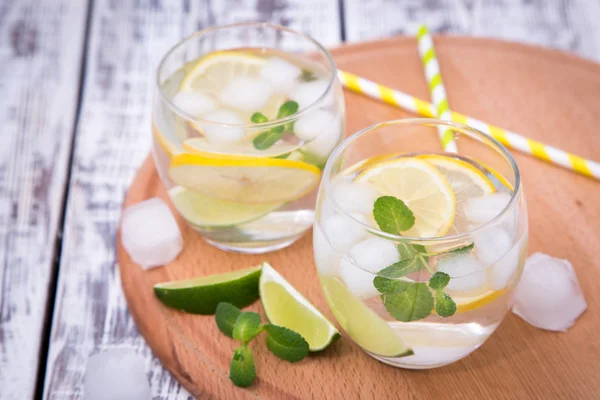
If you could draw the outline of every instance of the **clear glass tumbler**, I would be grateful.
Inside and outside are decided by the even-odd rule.
[[[405,119],[381,123],[357,132],[339,145],[328,160],[318,195],[314,236],[314,256],[322,288],[331,310],[344,331],[368,353],[380,361],[403,368],[422,369],[443,366],[465,357],[480,346],[497,328],[511,306],[513,292],[520,278],[527,252],[528,228],[526,206],[518,168],[513,158],[499,142],[468,126],[432,119]],[[459,149],[458,153],[442,152],[438,133],[439,129],[452,131]]]
[[[262,23],[244,23],[206,29],[189,36],[169,50],[158,67],[156,79],[156,93],[153,105],[153,151],[156,167],[174,205],[183,218],[210,243],[222,249],[250,253],[261,253],[285,247],[299,238],[313,224],[316,190],[327,158],[342,138],[344,129],[344,105],[342,89],[336,77],[336,67],[330,53],[312,38],[284,27]]]

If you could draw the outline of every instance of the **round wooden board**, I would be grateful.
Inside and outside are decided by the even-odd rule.
[[[600,292],[597,288],[600,276],[600,183],[514,152],[521,170],[530,213],[530,253],[539,251],[570,260],[574,265],[589,305],[588,309],[568,333],[554,333],[535,329],[510,313],[497,331],[480,349],[467,358],[444,368],[421,371],[402,370],[382,364],[366,355],[345,336],[325,351],[292,365],[268,354],[262,339],[252,344],[259,378],[251,389],[238,389],[228,381],[228,368],[235,342],[218,332],[213,317],[183,314],[163,307],[153,295],[152,287],[155,283],[233,270],[268,261],[333,321],[318,283],[312,255],[311,234],[307,234],[293,246],[270,254],[255,256],[226,253],[209,246],[179,219],[185,244],[184,250],[174,263],[145,272],[130,259],[117,239],[117,250],[123,286],[130,310],[140,331],[156,355],[186,388],[198,398],[233,399],[259,398],[270,399],[401,399],[448,398],[452,399],[523,398],[591,399],[600,396],[597,362],[600,358],[600,343],[598,339]],[[455,110],[596,160],[600,160],[600,144],[597,131],[600,121],[600,66],[567,54],[511,43],[460,37],[436,37],[435,42],[451,105]],[[332,51],[339,67],[425,99],[429,97],[414,37],[345,46]],[[348,133],[380,121],[411,116],[402,111],[346,91]],[[142,166],[125,199],[124,208],[154,196],[168,199],[150,158]],[[249,309],[262,312],[259,301]]]

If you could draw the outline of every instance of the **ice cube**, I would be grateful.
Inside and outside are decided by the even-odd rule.
[[[179,228],[175,219],[166,203],[158,198],[153,198],[126,208],[123,213],[121,225],[121,239],[123,246],[133,261],[139,264],[145,269],[160,266],[173,261],[182,250],[183,242]]]
[[[87,364],[84,381],[84,400],[147,400],[151,399],[151,392],[146,373],[146,368],[142,359],[133,350],[122,348],[116,348],[101,352],[90,357]]]
[[[218,97],[221,103],[229,107],[240,110],[256,112],[261,110],[265,105],[272,94],[271,85],[263,79],[257,78],[240,77],[231,81],[221,92]]]
[[[337,179],[332,186],[333,197],[339,206],[346,212],[358,212],[368,215],[372,214],[375,201],[380,195],[377,189],[365,182],[352,182],[341,179]]]
[[[301,116],[294,124],[294,134],[300,139],[304,141],[308,141],[312,140],[327,129],[327,127],[333,123],[335,116],[332,112],[326,111],[322,109],[317,109],[315,110],[310,110],[306,114]]]
[[[522,253],[525,251],[524,247],[527,243],[527,239],[526,235],[523,235],[517,244],[510,249],[504,256],[491,267],[491,288],[494,290],[504,289],[513,282],[520,265]]]
[[[304,145],[303,150],[304,152],[324,161],[327,159],[339,142],[343,134],[343,125],[339,114],[330,124],[321,127],[321,133],[313,140]]]
[[[487,278],[484,268],[480,261],[471,254],[452,254],[440,258],[437,263],[437,270],[448,274],[451,278],[449,283],[445,288],[450,291],[475,292],[484,291]]]
[[[501,259],[511,248],[513,244],[513,238],[505,229],[498,227],[490,227],[474,234],[474,249],[477,255],[477,257],[486,267]]]
[[[508,204],[511,198],[510,194],[503,192],[498,192],[479,197],[471,198],[466,202],[464,213],[468,220],[479,225],[486,223],[501,213]]]
[[[197,116],[202,116],[216,108],[216,102],[211,95],[200,92],[177,92],[171,100],[176,106],[190,114]]]
[[[218,124],[239,125],[244,124],[244,120],[235,112],[227,109],[218,109],[205,115],[204,119],[217,123],[215,124],[202,124],[201,128],[203,133],[209,142],[216,144],[227,144],[236,142],[243,138],[245,134],[243,126],[223,126]]]
[[[349,291],[355,296],[359,298],[368,298],[376,296],[379,294],[373,283],[373,281],[376,275],[361,269],[346,259],[342,259],[340,262],[340,277]]]
[[[290,63],[284,59],[277,57],[271,57],[265,63],[261,71],[261,77],[270,83],[274,92],[279,93],[288,93],[294,89],[296,84],[297,79],[302,73],[302,69],[299,67]]]
[[[391,241],[378,237],[372,236],[352,246],[348,254],[350,259],[359,267],[372,273],[376,273],[389,266],[399,261],[399,255],[396,245]]]
[[[313,233],[313,247],[315,262],[319,274],[326,276],[335,276],[337,273],[339,262],[339,257],[335,250],[331,246],[325,237],[318,224],[315,223]]]
[[[572,327],[577,319],[587,308],[587,304],[575,273],[571,264],[568,260],[554,258],[543,253],[535,253],[527,259],[522,278],[515,292],[515,301],[513,312],[530,324],[541,329],[566,332],[568,328]]]
[[[333,248],[340,253],[346,253],[352,245],[360,241],[366,237],[367,233],[366,228],[354,221],[344,216],[337,214],[335,214],[324,220],[323,224],[323,233]],[[349,214],[357,220],[365,224],[368,224],[368,220],[363,214],[355,213]]]
[[[297,85],[290,98],[298,103],[300,109],[306,108],[314,103],[326,92],[329,87],[329,81],[322,79],[312,81],[310,82],[303,82]],[[333,93],[329,93],[319,105],[322,107],[327,107],[332,105],[334,101]]]

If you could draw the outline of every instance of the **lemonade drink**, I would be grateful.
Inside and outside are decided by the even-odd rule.
[[[427,151],[426,133],[414,131],[403,140],[415,147],[406,152],[382,152],[364,149],[370,146],[384,151],[395,150],[392,138],[402,136],[399,131],[417,126],[431,130],[432,138],[437,139],[431,120],[405,120],[369,128],[349,139],[336,150],[327,167],[318,202],[318,214],[314,229],[315,262],[326,300],[340,325],[353,340],[374,357],[393,365],[417,369],[441,366],[463,358],[480,346],[496,329],[511,306],[512,294],[520,277],[527,251],[527,219],[518,173],[505,177],[490,166],[469,156],[469,139],[475,146],[498,147],[486,157],[494,165],[513,160],[498,144],[465,127],[455,128],[467,156]],[[471,147],[472,155],[479,154],[478,160],[486,159],[484,152]],[[421,143],[416,145],[412,134],[421,136]]]
[[[309,38],[284,28],[261,24],[241,24],[211,29],[194,35],[173,48],[166,56],[159,68],[158,87],[153,116],[153,150],[156,166],[175,207],[186,221],[208,241],[221,248],[245,252],[263,252],[283,247],[294,241],[311,226],[314,218],[314,194],[327,158],[342,138],[344,109],[341,89],[335,77],[335,66],[330,56],[320,45]],[[280,40],[273,43],[268,37],[277,34]]]

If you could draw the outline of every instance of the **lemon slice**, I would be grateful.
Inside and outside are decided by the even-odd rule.
[[[497,290],[489,291],[477,296],[462,297],[458,295],[451,294],[452,299],[454,300],[457,306],[457,312],[462,313],[474,310],[484,306],[490,303],[495,300],[507,291],[503,289],[501,290]]]
[[[167,306],[191,313],[207,315],[215,313],[218,302],[228,302],[240,308],[244,307],[252,303],[259,297],[258,284],[263,265],[221,274],[216,274],[185,280],[159,283],[154,286],[154,294]]]
[[[260,73],[267,59],[246,52],[234,51],[216,51],[204,57],[194,64],[181,82],[180,91],[197,91],[217,96],[231,81],[237,78],[247,77],[253,79],[260,79]],[[274,119],[280,106],[285,100],[284,95],[272,95],[265,106],[260,111],[268,117]],[[250,117],[251,113],[245,117]],[[200,127],[193,125],[197,129]]]
[[[263,267],[259,285],[260,298],[267,318],[271,323],[288,328],[298,333],[308,342],[310,351],[318,351],[323,349],[341,336],[339,332],[329,320],[273,268],[268,263],[263,263]]]
[[[222,145],[209,142],[206,138],[196,137],[185,140],[183,144],[184,149],[194,154],[202,155],[208,157],[225,157],[234,156],[254,158],[257,157],[275,157],[290,153],[301,147],[302,143],[294,144],[278,143],[267,149],[261,150],[255,148],[251,138],[244,139],[236,143],[232,144]]]
[[[380,190],[383,194],[397,197],[405,202],[415,216],[415,223],[412,228],[402,234],[406,236],[423,237],[436,237],[443,236],[449,231],[453,224],[456,204],[454,193],[447,181],[434,165],[413,156],[412,158],[399,158],[374,164],[369,162],[366,169],[357,176],[357,181],[368,182]]]
[[[341,281],[334,277],[328,277],[320,276],[321,281],[326,299],[335,317],[347,334],[362,348],[377,355],[388,357],[400,357],[414,355],[412,349],[406,346],[402,340],[394,331],[387,322],[366,306],[362,301],[351,294]]]
[[[177,186],[168,191],[173,203],[179,212],[186,220],[195,225],[201,227],[225,227],[238,225],[255,220],[282,206],[282,203],[264,204],[246,204],[229,201],[207,196],[204,194],[188,190]]]
[[[292,201],[302,197],[312,191],[319,182],[320,170],[313,166],[304,162],[282,159],[272,158],[224,157],[208,157],[192,154],[179,154],[172,158],[169,172],[173,182],[183,187],[209,196],[240,203],[251,204],[283,203]]]

